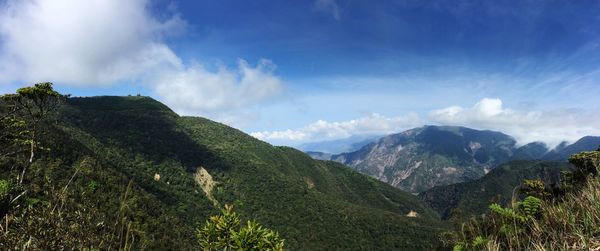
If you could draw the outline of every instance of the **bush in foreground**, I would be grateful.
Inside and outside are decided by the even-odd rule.
[[[263,227],[254,221],[248,221],[245,226],[240,226],[240,220],[238,215],[233,210],[233,206],[226,205],[221,214],[210,217],[202,228],[197,230],[197,236],[201,247],[205,250],[271,250],[276,251],[283,250],[284,244],[284,240],[280,239],[277,233],[269,229]]]
[[[478,219],[472,219],[455,232],[443,233],[442,238],[447,248],[453,247],[454,250],[596,250],[600,248],[600,179],[597,175],[600,164],[600,148],[598,151],[584,152],[572,156],[569,161],[576,166],[578,170],[564,176],[562,187],[564,191],[559,197],[538,198],[548,194],[543,186],[527,186],[536,182],[525,182],[525,199],[519,202],[515,197],[511,206],[506,208],[496,204],[490,205],[490,214]]]

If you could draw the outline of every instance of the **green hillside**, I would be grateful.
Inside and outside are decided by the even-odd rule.
[[[441,236],[445,249],[465,250],[600,250],[600,202],[600,178],[598,172],[600,165],[600,150],[577,153],[569,158],[574,167],[573,172],[566,172],[560,186],[552,188],[541,186],[540,182],[530,181],[517,192],[523,196],[508,205],[490,204],[488,214],[482,217],[474,217],[462,224],[452,232],[446,232]]]
[[[443,228],[436,213],[416,197],[358,173],[338,163],[318,161],[292,148],[274,147],[233,128],[203,118],[181,117],[162,104],[147,97],[93,97],[89,98],[69,98],[54,119],[44,124],[45,133],[39,140],[48,150],[39,150],[21,185],[16,182],[24,158],[20,155],[1,158],[1,180],[8,184],[7,197],[13,199],[23,191],[27,192],[13,203],[9,203],[1,214],[8,219],[8,234],[1,237],[0,248],[12,248],[26,244],[39,249],[78,248],[172,249],[181,250],[198,248],[194,234],[198,222],[203,222],[226,204],[233,204],[243,221],[252,219],[278,232],[285,241],[286,248],[312,250],[388,249],[425,250],[436,244],[436,234]]]
[[[449,219],[454,213],[457,216],[467,216],[479,215],[487,212],[489,204],[493,201],[498,203],[504,205],[511,201],[513,195],[514,189],[520,185],[524,179],[540,179],[550,184],[559,182],[561,171],[565,171],[571,169],[571,165],[565,162],[552,162],[528,160],[512,161],[499,166],[483,177],[477,180],[444,186],[435,187],[418,195],[443,217],[443,219]]]

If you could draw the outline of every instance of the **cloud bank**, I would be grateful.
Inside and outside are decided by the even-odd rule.
[[[273,74],[274,64],[264,59],[254,67],[241,59],[237,69],[220,68],[212,72],[199,63],[185,63],[163,40],[185,29],[186,23],[177,13],[172,13],[165,18],[157,18],[151,13],[149,0],[85,0],[10,0],[0,4],[0,81],[5,83],[49,81],[72,86],[104,86],[127,82],[142,82],[157,94],[161,100],[178,112],[209,116],[216,111],[223,111],[258,102],[276,95],[282,87],[282,81]]]
[[[305,141],[346,138],[355,135],[361,135],[384,134],[396,132],[401,129],[406,129],[423,124],[417,113],[411,113],[404,116],[390,118],[374,113],[364,117],[347,121],[337,122],[331,122],[319,120],[302,128],[296,130],[270,131],[255,132],[250,134],[259,139],[271,141],[276,140]]]
[[[428,124],[465,126],[477,129],[494,130],[503,132],[514,137],[520,144],[524,144],[535,141],[541,141],[553,147],[564,140],[573,142],[584,136],[591,135],[600,135],[600,117],[596,116],[600,111],[570,108],[558,110],[517,110],[504,107],[502,100],[495,98],[484,98],[470,107],[452,106],[431,111],[425,116],[420,116],[415,113],[411,113],[405,116],[393,117],[387,117],[377,114],[372,115],[353,120],[337,122],[318,121],[296,130],[266,131],[250,133],[256,138],[272,142],[283,142],[291,144],[315,141],[346,138],[353,135],[386,134],[400,132],[407,129]]]
[[[564,140],[572,142],[584,136],[591,135],[595,136],[600,135],[600,117],[597,116],[598,111],[573,108],[569,108],[557,110],[516,110],[504,107],[503,102],[499,99],[484,98],[471,107],[465,108],[457,106],[453,106],[442,109],[431,111],[429,114],[429,120],[437,124],[452,125],[463,125],[480,129],[498,130],[515,137],[518,142],[523,144],[535,141],[540,141],[544,142],[550,146],[555,146]]]

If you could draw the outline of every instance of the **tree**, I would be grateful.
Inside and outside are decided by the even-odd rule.
[[[241,227],[239,217],[233,210],[233,206],[227,204],[220,215],[211,216],[202,228],[197,230],[196,234],[199,240],[200,246],[205,250],[271,250],[275,251],[283,250],[284,244],[284,240],[279,238],[278,233],[263,227],[254,221],[248,221],[246,225]]]
[[[29,165],[33,162],[35,154],[35,150],[38,146],[37,139],[39,135],[38,130],[40,122],[48,118],[50,114],[56,110],[56,109],[66,97],[55,91],[52,86],[52,83],[47,82],[35,84],[33,87],[26,87],[18,89],[16,94],[7,94],[2,96],[2,100],[5,102],[4,107],[6,111],[2,118],[2,127],[12,128],[18,127],[27,129],[18,133],[18,136],[27,138],[24,142],[29,145]],[[27,168],[24,165],[20,180],[21,184]],[[19,137],[8,135],[7,139],[19,140]]]
[[[27,138],[25,137],[27,133],[27,129],[25,128],[26,122],[22,119],[6,115],[7,114],[0,111],[0,114],[4,114],[0,119],[0,145],[2,146],[0,149],[0,158],[9,157],[13,156],[26,150]]]

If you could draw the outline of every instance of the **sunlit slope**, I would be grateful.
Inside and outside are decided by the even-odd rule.
[[[78,142],[109,163],[105,168],[112,168],[134,181],[138,190],[160,201],[160,206],[168,209],[167,215],[181,220],[181,224],[172,227],[192,231],[197,221],[202,221],[218,207],[227,204],[233,204],[238,212],[246,219],[255,219],[270,228],[279,231],[289,248],[324,249],[364,249],[403,248],[426,249],[435,242],[439,224],[436,214],[415,196],[397,190],[386,184],[359,174],[337,163],[314,160],[302,153],[290,148],[272,146],[233,128],[202,118],[180,117],[160,103],[145,97],[95,97],[91,98],[71,98],[61,112],[61,128]],[[153,225],[145,225],[144,231],[152,232]],[[407,217],[410,212],[416,212],[417,217]],[[149,214],[145,208],[138,208],[144,214]],[[209,175],[198,175],[203,170]]]

